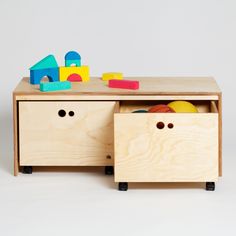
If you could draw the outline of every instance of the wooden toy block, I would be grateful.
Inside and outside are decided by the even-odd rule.
[[[83,82],[89,81],[89,67],[87,66],[81,66],[79,67],[60,67],[59,70],[59,75],[60,73],[59,80],[61,81],[65,81],[69,79],[71,80],[71,79],[72,74],[74,79],[75,78],[75,74],[78,74],[77,78],[78,80],[80,76]]]
[[[68,67],[75,66],[79,66],[77,67],[81,66],[81,61],[79,60],[69,60],[65,61],[65,66]]]
[[[81,82],[82,80],[81,76],[78,74],[73,74],[69,75],[67,80],[71,82]]]
[[[46,76],[47,76],[50,82],[54,82],[59,81],[59,74],[58,65],[54,56],[52,55],[48,55],[48,56],[44,58],[40,61],[30,68],[30,83],[33,84],[39,84],[41,79]]]
[[[79,55],[80,54],[74,51],[69,51],[65,56],[65,65],[66,67],[75,66],[79,66],[77,67],[81,66],[81,56]]]
[[[31,67],[30,66],[30,70],[36,70],[50,68],[57,68],[58,66],[58,65],[54,56],[52,55],[48,55],[48,56],[44,58]]]
[[[41,79],[46,76],[47,76],[50,82],[54,82],[59,81],[59,68],[57,67],[53,68],[49,68],[33,70],[30,70],[30,83],[33,84],[40,84]]]
[[[113,79],[108,81],[108,85],[110,88],[114,88],[129,89],[135,90],[139,89],[139,81],[127,80],[113,80]]]
[[[102,80],[106,81],[109,80],[114,79],[118,80],[122,80],[123,78],[123,74],[118,72],[110,72],[106,73],[103,73],[102,78]]]
[[[40,91],[44,92],[55,91],[63,90],[67,90],[71,89],[71,82],[67,81],[63,81],[65,82],[46,82],[40,83]]]

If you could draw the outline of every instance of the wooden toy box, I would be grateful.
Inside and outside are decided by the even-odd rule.
[[[222,101],[221,92],[213,78],[203,77],[191,77],[171,78],[165,77],[125,78],[131,80],[140,80],[140,90],[132,90],[112,89],[107,87],[106,83],[99,78],[93,77],[90,82],[82,83],[73,83],[72,90],[46,93],[39,92],[38,86],[27,83],[30,78],[23,78],[13,93],[14,121],[14,157],[15,163],[14,174],[17,175],[20,168],[35,166],[115,166],[115,181],[119,183],[119,190],[127,190],[129,182],[215,182],[222,173],[221,149],[222,145],[221,131],[222,115]],[[148,108],[154,105],[166,103],[175,100],[187,100],[197,106],[199,113],[131,113],[135,110]],[[158,121],[164,123],[164,128],[160,129],[157,125]]]

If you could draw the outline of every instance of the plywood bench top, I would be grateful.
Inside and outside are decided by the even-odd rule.
[[[140,83],[140,90],[133,90],[119,89],[109,88],[106,81],[102,81],[100,77],[91,77],[89,82],[83,82],[72,83],[72,90],[49,92],[41,92],[39,89],[39,85],[31,85],[29,82],[29,77],[24,77],[17,86],[14,91],[14,95],[38,95],[42,96],[47,95],[88,95],[114,95],[112,96],[121,95],[219,95],[221,92],[214,78],[208,77],[129,77],[123,78],[129,80],[138,80]]]

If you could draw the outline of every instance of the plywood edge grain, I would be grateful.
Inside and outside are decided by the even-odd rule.
[[[134,100],[212,100],[217,101],[219,96],[214,94],[210,95],[190,95],[192,94],[186,95],[135,95],[121,95],[117,96],[111,95],[92,95],[94,96],[86,95],[55,95],[54,93],[54,96],[48,95],[38,95],[23,94],[19,95],[14,95],[16,96],[16,100],[21,101],[60,101],[64,100],[87,101],[113,101]]]
[[[13,148],[14,156],[14,176],[17,176],[19,171],[18,148],[18,118],[18,114],[17,101],[15,96],[13,93],[13,136],[14,150]]]
[[[222,176],[222,171],[223,173],[222,168],[222,93],[219,94],[218,103],[218,110],[219,114],[218,118],[219,126],[219,176]]]

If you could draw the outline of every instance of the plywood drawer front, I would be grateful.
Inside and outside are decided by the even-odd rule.
[[[177,181],[188,182],[215,181],[218,176],[218,114],[216,113],[130,113],[117,113],[114,120],[115,124],[115,182],[173,182]],[[163,122],[165,126],[162,130],[156,127],[158,122]],[[168,128],[168,124],[173,124],[174,128]]]
[[[19,129],[20,165],[29,165],[58,166],[89,165],[94,166],[113,165],[113,115],[116,102],[80,102],[72,101],[68,102],[46,101],[44,102],[19,102]],[[63,117],[58,115],[59,110],[64,110],[67,114]],[[70,111],[74,112],[73,116],[68,115]],[[111,158],[107,158],[109,154]]]

